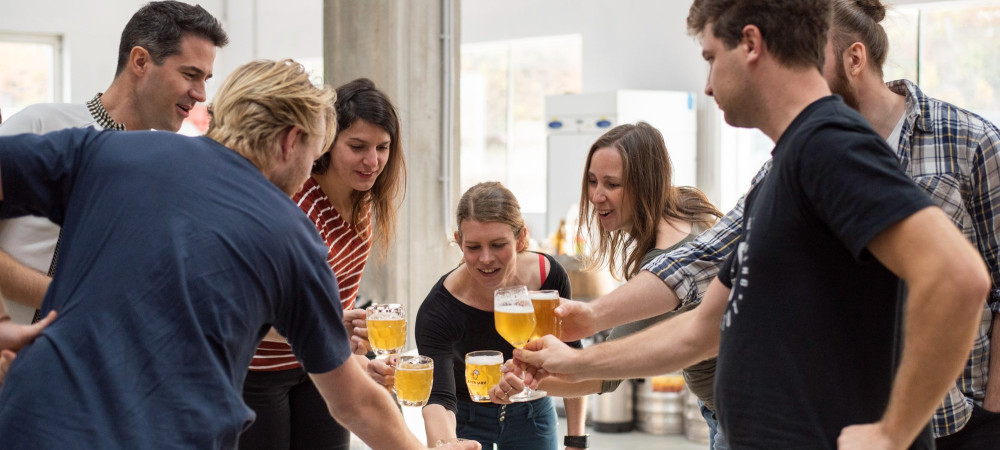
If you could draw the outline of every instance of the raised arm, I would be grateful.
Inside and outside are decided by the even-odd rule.
[[[588,303],[565,302],[555,311],[563,320],[563,339],[578,339],[589,336],[599,331],[661,314],[676,309],[680,306],[699,302],[718,272],[718,268],[732,252],[743,233],[742,224],[745,200],[744,195],[731,210],[711,228],[686,245],[658,257],[644,267],[642,271],[624,285],[605,295]],[[767,160],[752,181],[750,191],[765,178],[771,167],[771,161]]]
[[[319,374],[309,374],[312,380],[326,401],[331,414],[342,424],[357,435],[368,445],[373,448],[410,449],[422,449],[426,448],[408,429],[398,409],[387,392],[369,378],[353,358],[348,358],[346,362],[334,370]],[[475,449],[480,447],[474,441],[455,444],[451,448]]]
[[[701,304],[692,310],[678,315],[632,335],[579,350],[572,349],[550,335],[528,343],[524,350],[514,350],[515,358],[530,365],[527,380],[531,382],[549,375],[570,381],[594,379],[636,378],[656,375],[681,369],[717,354],[720,337],[719,325],[726,307],[729,289],[717,280],[713,280]]]
[[[907,283],[909,290],[906,306],[903,351],[886,411],[878,423],[845,427],[838,441],[841,449],[906,449],[925,426],[948,389],[958,376],[968,356],[990,282],[982,258],[945,215],[937,207],[927,207],[887,228],[872,239],[867,248],[880,262]]]

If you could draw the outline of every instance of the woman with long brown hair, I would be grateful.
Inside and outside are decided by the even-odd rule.
[[[672,169],[664,139],[659,131],[645,122],[616,126],[600,137],[589,149],[582,182],[578,234],[591,236],[594,240],[587,266],[592,270],[607,266],[614,277],[629,279],[639,273],[642,267],[658,256],[683,245],[714,224],[722,215],[697,188],[672,185]],[[716,430],[712,408],[712,401],[715,359],[685,369],[685,378],[691,391],[706,405],[703,409],[712,430]],[[553,381],[545,386],[551,395],[570,396],[614,391],[623,380],[589,380],[575,383]],[[611,333],[611,339],[633,333],[679,312],[679,310],[616,328]],[[519,378],[513,372],[503,378],[516,388],[520,388]],[[716,448],[725,448],[721,438],[716,444]]]
[[[365,319],[364,310],[354,310],[354,304],[362,274],[374,240],[383,257],[396,228],[396,212],[405,190],[405,161],[402,153],[400,124],[397,112],[388,97],[369,80],[361,78],[350,82],[336,89],[337,133],[331,148],[314,163],[311,176],[292,199],[312,220],[329,248],[328,262],[337,280],[345,325],[352,336],[351,346],[356,354],[364,355],[367,349],[365,340],[353,332],[352,321]],[[240,449],[349,449],[350,433],[330,416],[326,404],[295,358],[285,340],[272,329],[257,350],[244,385],[244,399],[257,414],[257,420],[241,437]],[[359,362],[366,363],[367,359],[359,355]]]

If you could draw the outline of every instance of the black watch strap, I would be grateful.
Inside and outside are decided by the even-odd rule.
[[[564,446],[569,447],[585,448],[589,448],[589,433],[581,436],[572,436],[568,435],[564,437]]]

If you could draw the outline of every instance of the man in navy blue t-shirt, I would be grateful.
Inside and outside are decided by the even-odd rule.
[[[830,21],[830,3],[825,0],[695,0],[688,18],[689,31],[699,36],[710,71],[705,93],[715,98],[730,125],[759,128],[775,142],[771,172],[747,196],[742,238],[697,309],[630,337],[575,352],[550,339],[535,341],[514,356],[545,371],[574,379],[646,376],[672,371],[718,354],[715,393],[717,412],[731,448],[792,449],[871,449],[934,448],[927,424],[938,403],[963,366],[990,282],[981,257],[953,224],[901,170],[892,152],[861,116],[832,94],[822,75],[824,49]],[[904,308],[898,287],[900,279],[910,288]]]
[[[257,61],[237,69],[218,92],[208,137],[192,138],[164,132],[118,132],[84,129],[0,138],[0,217],[40,214],[63,226],[61,266],[43,302],[43,311],[58,310],[60,316],[17,356],[0,391],[0,446],[7,448],[58,449],[77,448],[235,448],[240,433],[255,417],[242,400],[241,387],[254,350],[271,325],[285,335],[337,419],[375,448],[423,448],[407,429],[389,396],[352,361],[334,278],[326,263],[326,248],[309,220],[289,198],[308,177],[311,165],[331,141],[334,119],[332,90],[313,86],[303,68],[297,63]]]

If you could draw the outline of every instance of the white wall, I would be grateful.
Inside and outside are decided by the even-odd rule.
[[[501,3],[494,0],[461,0],[462,43],[470,43],[567,34],[581,34],[583,47],[582,74],[584,92],[605,92],[620,89],[682,90],[696,92],[699,98],[699,140],[697,185],[718,205],[721,196],[719,137],[719,113],[714,101],[703,94],[707,70],[698,42],[687,34],[686,19],[691,2],[687,0],[508,0]],[[893,4],[930,3],[926,0],[896,0]],[[724,211],[733,205],[720,205]]]
[[[695,40],[687,35],[685,21],[690,4],[686,1],[640,0],[609,1],[605,0],[509,0],[499,3],[494,0],[462,0],[462,42],[466,43],[568,34],[581,34],[583,42],[583,91],[588,92],[602,92],[620,89],[654,89],[702,91],[707,67],[700,56],[700,48]]]
[[[0,6],[0,32],[14,32],[55,34],[63,36],[65,71],[69,76],[64,88],[65,102],[85,102],[97,92],[105,90],[111,84],[117,60],[117,50],[121,31],[130,18],[147,0],[29,0],[25,1],[3,0]],[[190,3],[199,4],[221,21],[230,38],[230,44],[217,52],[214,77],[207,86],[210,98],[227,75],[236,67],[255,58],[269,59],[315,57],[322,57],[322,0],[285,0],[281,1],[261,0],[189,0]],[[0,61],[0,64],[12,64],[17,62]]]

